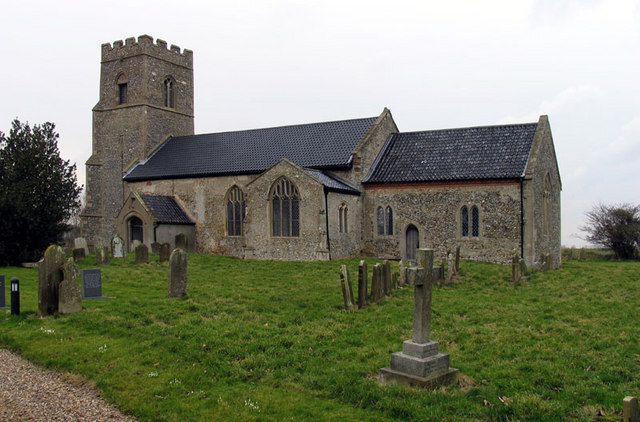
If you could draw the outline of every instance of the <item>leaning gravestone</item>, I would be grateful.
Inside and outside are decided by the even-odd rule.
[[[165,262],[169,260],[171,251],[169,243],[164,243],[160,246],[159,251],[159,262]]]
[[[116,258],[124,258],[125,253],[124,246],[124,241],[116,234],[113,238],[111,244],[113,257]]]
[[[86,299],[101,299],[105,297],[102,294],[102,284],[101,269],[88,269],[86,270],[82,270],[83,296]]]
[[[148,263],[149,261],[148,253],[148,249],[146,245],[144,244],[140,244],[136,246],[135,251],[135,263],[137,264],[144,263]]]
[[[175,248],[179,248],[185,250],[187,249],[187,241],[186,236],[184,233],[180,233],[175,236]]]
[[[457,370],[449,367],[449,354],[438,353],[438,343],[430,339],[432,289],[433,281],[433,249],[418,249],[418,262],[427,263],[426,267],[409,268],[407,276],[412,280],[415,287],[414,297],[413,335],[411,340],[405,341],[401,352],[392,353],[390,367],[380,369],[380,381],[385,384],[394,383],[431,388],[452,382],[456,378]]]
[[[76,249],[80,248],[84,249],[85,256],[89,256],[89,250],[87,242],[85,238],[84,237],[74,238],[74,249]]]
[[[152,244],[151,242],[151,253],[154,254],[158,254],[161,244],[157,242],[153,242]]]
[[[367,298],[368,290],[368,278],[367,265],[365,261],[361,260],[359,264],[358,271],[358,308],[362,309],[367,306],[368,302]]]
[[[6,307],[6,298],[5,293],[6,295],[5,288],[5,277],[4,275],[0,275],[0,308],[2,308]]]
[[[83,248],[76,248],[72,250],[72,255],[75,261],[79,261],[84,259],[86,256],[85,249]]]
[[[391,269],[390,264],[388,260],[384,260],[382,266],[383,275],[382,273],[383,281],[383,289],[384,293],[386,296],[390,296],[392,291],[391,286],[392,281],[391,278]]]
[[[383,284],[382,276],[383,278],[382,272],[383,273],[381,264],[378,263],[374,265],[373,269],[371,295],[372,293],[372,302],[379,302],[384,294],[382,282]]]
[[[340,273],[341,281],[341,286],[343,295],[344,303],[344,307],[346,310],[350,310],[354,308],[353,291],[352,287],[349,273],[346,265],[342,265]]]
[[[185,297],[187,293],[187,277],[188,255],[183,249],[175,249],[171,254],[169,261],[169,297],[179,297],[177,298]]]
[[[62,314],[70,314],[80,312],[82,309],[81,300],[82,302],[82,293],[77,281],[77,277],[78,271],[75,265],[73,258],[69,258],[66,262],[63,269],[64,278],[59,287],[58,312]]]
[[[38,269],[38,311],[41,316],[45,316],[52,315],[58,311],[58,304],[59,286],[64,277],[63,269],[65,262],[65,255],[63,250],[60,246],[52,245],[46,249],[43,259],[39,262]]]
[[[107,265],[109,262],[110,258],[108,248],[104,246],[99,246],[96,250],[96,260],[98,265]]]

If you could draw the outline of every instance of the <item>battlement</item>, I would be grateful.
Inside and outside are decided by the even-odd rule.
[[[153,37],[146,35],[142,35],[137,38],[133,37],[127,38],[123,42],[122,40],[114,41],[113,44],[107,43],[102,44],[102,62],[122,59],[136,55],[145,54],[183,66],[193,69],[193,52],[188,49],[181,50],[180,46],[172,45],[167,49],[167,42],[157,38],[155,44]]]

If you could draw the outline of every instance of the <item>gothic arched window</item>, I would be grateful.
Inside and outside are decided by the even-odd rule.
[[[461,208],[460,223],[461,221],[461,236],[466,237],[469,235],[469,218],[468,209],[466,205]]]
[[[239,187],[234,185],[228,190],[226,199],[227,213],[227,236],[243,236],[243,220],[245,212],[245,204],[244,195],[242,191]]]
[[[347,205],[343,203],[340,207],[339,210],[339,223],[340,233],[348,233],[348,222],[347,224],[348,209]]]
[[[170,108],[175,108],[175,82],[172,77],[167,77],[164,82],[164,106]]]
[[[298,237],[300,229],[299,212],[299,206],[300,196],[297,187],[290,181],[283,177],[276,181],[272,187],[270,195],[272,208],[272,235],[276,237]]]
[[[388,235],[393,235],[393,212],[391,207],[387,206],[385,211],[386,233]]]
[[[551,191],[551,184],[549,174],[547,173],[544,178],[543,205],[543,231],[545,235],[548,235],[550,231],[550,213]]]
[[[477,206],[473,206],[472,209],[472,220],[471,224],[472,230],[471,229],[473,238],[474,237],[478,237],[479,235],[479,210]]]
[[[385,221],[384,210],[380,205],[377,209],[376,213],[377,227],[377,234],[380,235],[384,235],[385,233]]]

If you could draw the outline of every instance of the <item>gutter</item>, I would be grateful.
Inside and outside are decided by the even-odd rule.
[[[523,191],[524,177],[521,177],[519,182],[520,186],[520,255],[524,260],[524,196]]]
[[[330,243],[329,224],[329,219],[328,198],[328,190],[325,186],[323,189],[324,193],[325,205],[325,213],[326,229],[327,249],[329,252],[329,260],[331,260],[331,247]]]

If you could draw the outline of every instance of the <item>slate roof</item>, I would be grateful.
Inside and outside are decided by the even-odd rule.
[[[363,183],[400,183],[440,181],[520,178],[524,173],[538,123],[519,124],[410,132],[393,134],[388,139]]]
[[[149,195],[140,195],[141,198],[146,206],[154,217],[158,224],[195,224],[178,203],[173,196]]]
[[[364,136],[373,124],[377,117],[366,118],[248,130],[175,137],[170,138],[145,161],[135,167],[124,177],[125,181],[151,180],[158,179],[246,174],[258,174],[271,167],[284,157],[300,166],[318,169],[346,169],[350,167],[351,155],[356,145]]]
[[[303,169],[311,176],[326,187],[330,191],[358,195],[362,192],[355,186],[348,182],[341,179],[334,175],[329,174],[326,172],[308,168]]]

